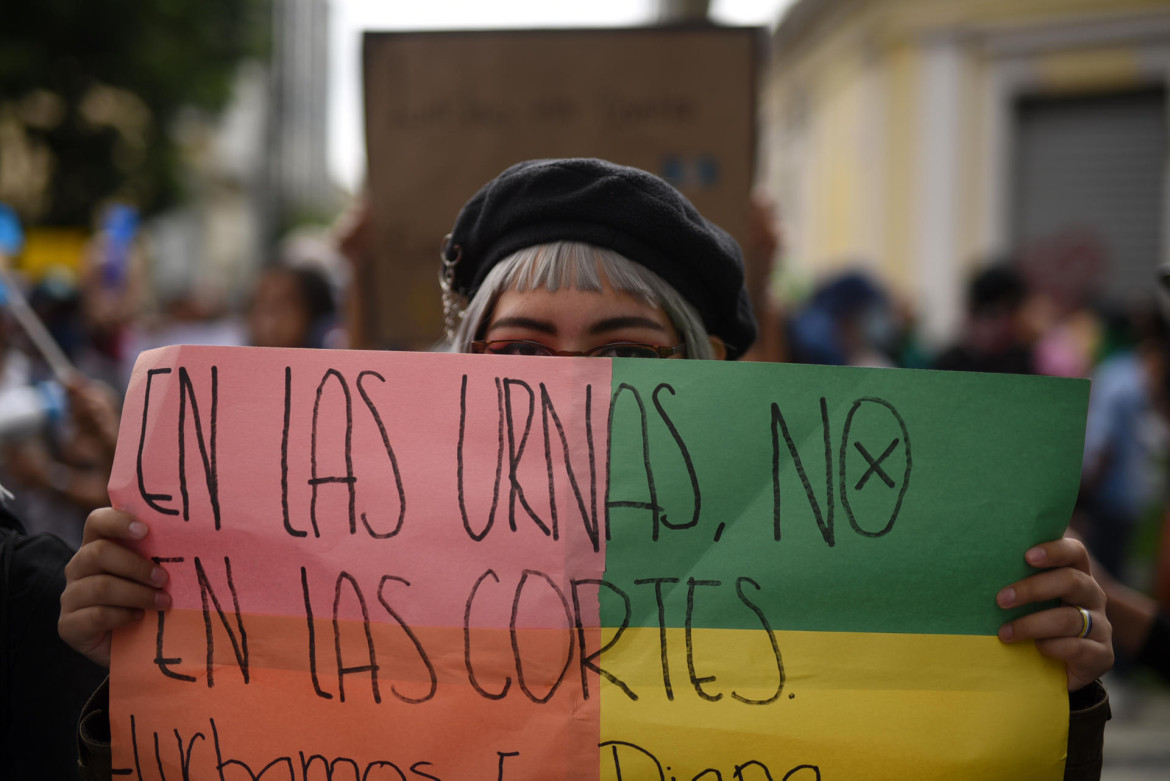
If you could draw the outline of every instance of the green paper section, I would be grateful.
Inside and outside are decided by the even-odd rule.
[[[1078,484],[1089,383],[1083,380],[907,370],[680,361],[614,360],[608,499],[610,540],[605,579],[617,588],[601,590],[602,626],[631,626],[990,635],[1021,610],[1003,611],[994,603],[997,590],[1033,572],[1022,556],[1031,545],[1062,536],[1072,511]]]

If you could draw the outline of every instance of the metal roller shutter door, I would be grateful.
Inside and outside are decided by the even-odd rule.
[[[1153,293],[1155,267],[1164,259],[1163,227],[1167,129],[1165,89],[1161,88],[1120,93],[1063,98],[1026,97],[1016,105],[1014,182],[1012,208],[1013,242],[1018,248],[1069,230],[1089,230],[1101,240],[1108,259],[1104,293],[1115,300],[1136,292]]]

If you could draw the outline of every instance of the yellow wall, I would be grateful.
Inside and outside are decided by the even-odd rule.
[[[892,283],[901,289],[909,289],[911,282],[912,225],[914,218],[914,210],[911,204],[916,156],[916,150],[920,148],[916,119],[917,113],[917,81],[921,58],[911,46],[901,44],[890,50],[887,60],[891,73],[890,108],[887,136],[889,140],[887,185],[884,201],[880,206],[888,221],[885,246],[879,249],[881,263]]]

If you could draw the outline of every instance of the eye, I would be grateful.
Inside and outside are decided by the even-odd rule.
[[[604,358],[659,358],[658,352],[653,348],[647,345],[632,343],[614,343],[595,348],[589,355]]]
[[[550,354],[550,350],[540,343],[521,340],[503,340],[488,343],[489,351],[494,354],[514,356],[546,356]]]

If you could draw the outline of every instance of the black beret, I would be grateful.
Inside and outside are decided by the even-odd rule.
[[[744,266],[740,247],[729,234],[703,217],[681,193],[665,181],[642,170],[595,159],[530,160],[511,166],[483,187],[464,206],[444,247],[444,258],[454,262],[453,290],[471,299],[493,266],[518,250],[540,244],[562,241],[580,242],[611,250],[650,269],[676,289],[697,311],[709,333],[721,337],[728,346],[728,358],[738,358],[756,338],[756,326],[745,285]]]

